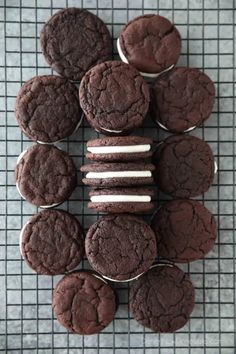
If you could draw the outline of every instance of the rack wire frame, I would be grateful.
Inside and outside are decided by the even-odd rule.
[[[185,354],[189,353],[200,354],[235,354],[236,342],[235,241],[235,63],[235,0],[0,0],[0,191],[0,351],[7,353],[36,353],[47,354],[51,353],[116,354]],[[20,198],[16,191],[14,180],[14,168],[18,154],[32,144],[19,130],[14,115],[14,102],[20,86],[27,80],[35,75],[48,74],[53,73],[42,57],[39,42],[39,33],[45,21],[59,9],[70,6],[83,7],[100,16],[107,24],[114,39],[114,57],[117,58],[115,39],[123,25],[133,17],[146,13],[158,13],[174,21],[181,33],[183,40],[182,54],[178,64],[200,68],[214,79],[217,90],[217,98],[212,115],[202,128],[195,129],[191,134],[204,139],[212,146],[218,166],[218,171],[212,187],[205,195],[198,199],[215,214],[218,224],[218,238],[214,249],[206,258],[180,267],[189,273],[196,288],[196,305],[190,321],[186,326],[174,334],[156,334],[142,327],[134,321],[128,309],[128,284],[115,285],[120,301],[120,305],[115,319],[101,334],[90,336],[80,336],[69,333],[57,323],[53,315],[51,304],[52,290],[61,276],[51,277],[38,275],[29,269],[21,258],[18,245],[19,234],[22,227],[29,217],[37,212],[36,208]],[[74,214],[84,226],[85,231],[100,215],[87,209],[88,190],[82,186],[79,168],[85,161],[84,156],[86,151],[85,144],[89,138],[97,136],[84,121],[83,126],[71,137],[59,145],[74,158],[78,171],[78,185],[71,198],[59,207]],[[137,133],[153,137],[158,142],[168,134],[160,130],[148,119],[145,125]],[[157,191],[157,204],[169,199]],[[89,269],[86,259],[82,266]]]

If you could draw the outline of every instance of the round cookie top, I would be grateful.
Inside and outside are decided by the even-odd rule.
[[[87,151],[86,157],[91,160],[102,162],[127,161],[132,161],[136,160],[150,157],[152,154],[152,147],[153,143],[152,139],[146,137],[136,136],[119,136],[113,137],[109,136],[104,138],[89,140],[87,143]]]
[[[158,15],[151,14],[137,17],[129,22],[122,31],[119,37],[119,44],[122,52],[128,63],[132,65],[140,71],[144,73],[160,73],[169,68],[175,65],[179,57],[181,49],[181,37],[179,32],[176,28],[167,18]]]
[[[142,125],[149,107],[149,89],[147,84],[135,68],[130,65],[117,61],[110,61],[97,65],[85,74],[80,86],[79,93],[81,106],[86,116],[88,121],[93,128],[99,132],[110,135],[113,134],[126,134]]]
[[[141,185],[147,185],[153,183],[153,172],[155,168],[154,164],[139,162],[132,162],[126,163],[123,162],[119,163],[97,163],[89,164],[81,166],[80,170],[87,173],[82,180],[84,184],[89,185],[96,187],[103,187],[107,188],[114,187],[123,187]]]
[[[65,152],[51,145],[36,144],[32,146],[24,152],[24,154],[20,156],[20,159],[17,163],[15,170],[15,175],[16,183],[20,193],[27,201],[40,207],[49,207],[61,203],[70,196],[74,189],[77,181],[76,176],[76,169],[72,158]]]
[[[82,260],[84,252],[84,248],[82,231],[79,223],[73,215],[61,210],[45,210],[33,216],[25,225],[22,230],[20,244],[21,252],[23,257],[31,268],[40,274],[49,275],[54,275],[59,274],[73,270]]]
[[[156,234],[158,255],[164,258],[172,261],[181,263],[190,262],[204,257],[213,247],[215,242],[217,229],[215,219],[208,209],[198,202],[194,200],[174,200],[166,203],[157,211],[152,220],[152,228]]]
[[[82,116],[82,111],[79,102],[79,93],[77,87],[64,78],[57,76],[50,75],[48,76],[38,76],[31,79],[24,84],[21,88],[16,99],[15,112],[18,123],[23,132],[31,139],[39,142],[50,143],[66,138],[73,133],[81,120]]]
[[[155,235],[149,225],[145,223],[143,219],[127,214],[115,214],[105,216],[100,219],[90,227],[86,236],[85,245],[86,254],[89,262],[94,269],[105,277],[115,281],[128,281],[147,271],[154,261],[156,256],[156,242]]]
[[[95,189],[91,190],[89,194],[90,198],[90,202],[88,204],[88,208],[95,209],[100,212],[113,213],[134,213],[145,212],[150,210],[154,208],[154,205],[152,201],[152,197],[154,196],[154,191],[150,189],[144,188],[113,188],[107,189],[101,188],[103,189]]]
[[[129,302],[130,310],[136,320],[142,325],[151,329],[156,332],[173,332],[184,326],[188,320],[194,306],[195,300],[194,288],[189,278],[184,272],[174,265],[157,264],[145,274],[132,283],[130,289]]]
[[[169,72],[164,74],[154,82],[151,92],[151,106],[153,119],[163,127],[168,130],[174,133],[181,133],[190,130],[195,127],[198,126],[209,117],[212,111],[215,97],[215,89],[214,84],[206,74],[195,68],[179,67]]]
[[[204,141],[193,136],[177,135],[173,135],[164,140],[157,148],[157,149],[153,156],[153,162],[156,166],[154,177],[159,188],[165,193],[170,195],[175,198],[191,198],[205,193],[210,187],[213,181],[215,165],[214,164],[214,157],[210,146]]]
[[[98,333],[104,329],[114,318],[116,310],[116,297],[114,292],[110,285],[97,275],[87,271],[80,271],[71,273],[63,277],[58,283],[53,293],[53,309],[58,321],[67,329],[75,333],[86,335]]]
[[[67,8],[55,13],[44,26],[40,35],[41,48],[46,60],[51,67],[61,75],[75,81],[81,80],[83,76],[92,66],[112,58],[112,42],[110,34],[105,24],[100,18],[84,9],[74,8]]]

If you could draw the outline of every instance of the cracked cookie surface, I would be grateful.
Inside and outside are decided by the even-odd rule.
[[[58,141],[67,137],[73,133],[81,119],[82,113],[79,102],[79,92],[76,86],[68,81],[67,79],[56,76],[50,75],[48,76],[37,76],[26,82],[21,88],[16,99],[15,112],[18,123],[23,132],[32,140],[49,143]]]
[[[44,26],[40,35],[40,39],[42,51],[46,60],[51,67],[61,75],[75,81],[81,80],[84,74],[93,66],[107,60],[112,59],[112,42],[110,34],[106,26],[102,20],[95,15],[85,9],[73,8],[68,8],[60,11],[53,15]]]
[[[210,187],[213,181],[215,168],[214,161],[214,157],[210,146],[204,141],[193,136],[174,135],[169,137],[157,146],[157,149],[153,156],[153,162],[156,167],[154,175],[158,187],[165,193],[170,195],[175,198],[191,198],[205,193]]]
[[[150,227],[143,219],[127,214],[115,214],[105,216],[99,220],[89,228],[85,241],[85,249],[88,260],[93,268],[99,273],[108,278],[119,281],[127,281],[135,277],[148,270],[154,261],[156,256],[156,241],[154,233]]]
[[[58,321],[67,329],[73,332],[86,335],[98,333],[104,329],[114,318],[116,310],[116,297],[114,292],[110,285],[105,282],[94,274],[90,272],[81,271],[71,273],[62,278],[57,285],[53,293],[53,309]]]
[[[97,65],[85,74],[81,83],[79,93],[81,106],[85,114],[88,121],[93,128],[102,133],[110,135],[113,134],[125,134],[141,126],[145,118],[149,104],[149,88],[145,81],[136,69],[130,65],[117,61],[109,61],[104,63]]]
[[[38,206],[49,206],[61,203],[71,195],[76,185],[76,169],[72,158],[65,152],[51,145],[36,144],[30,147],[21,158],[17,164],[15,170],[15,177],[17,185],[23,197],[29,202]]]
[[[206,74],[195,68],[179,67],[167,73],[166,73],[156,80],[151,91],[151,107],[153,119],[159,122],[170,131],[174,133],[181,133],[193,127],[198,126],[210,116],[213,108],[215,97],[215,89],[214,84]]]
[[[61,210],[44,210],[31,218],[24,227],[21,242],[21,249],[22,255],[30,267],[40,274],[51,275],[61,274],[74,269],[82,260],[84,252],[84,242],[81,227],[77,219],[73,215]]]
[[[151,15],[140,16],[129,22],[124,28],[119,36],[120,46],[122,51],[128,62],[142,72],[151,73],[159,73],[173,65],[175,65],[179,57],[181,49],[181,37],[179,32],[173,24],[168,19],[158,15]]]
[[[154,267],[145,274],[131,284],[130,290],[129,301],[130,309],[135,319],[142,325],[151,329],[156,332],[173,332],[184,326],[188,320],[194,306],[194,288],[188,276],[176,266],[161,265]]]
[[[166,259],[176,262],[183,263],[193,261],[204,257],[213,247],[215,242],[217,229],[215,219],[208,209],[198,202],[194,200],[174,200],[166,203],[157,211],[153,218],[151,226],[155,233],[157,242],[158,255]]]

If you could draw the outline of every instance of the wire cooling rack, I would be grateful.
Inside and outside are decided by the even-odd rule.
[[[203,354],[235,354],[235,233],[235,115],[235,0],[102,0],[0,0],[0,184],[0,351],[7,353],[36,353],[47,354],[51,353],[116,354]],[[133,320],[128,310],[128,285],[115,285],[119,296],[120,304],[115,320],[101,334],[90,336],[80,336],[69,333],[57,323],[53,315],[51,305],[52,290],[60,277],[39,276],[30,270],[21,258],[18,245],[19,234],[23,224],[37,209],[21,199],[16,191],[13,172],[17,157],[23,149],[32,144],[19,130],[14,115],[14,104],[17,93],[22,83],[35,75],[51,73],[40,51],[39,34],[44,22],[56,11],[67,6],[84,7],[97,14],[106,22],[115,40],[122,26],[133,17],[146,13],[158,13],[174,21],[182,34],[183,42],[182,54],[178,64],[202,68],[215,81],[217,97],[213,113],[203,128],[196,129],[191,133],[208,141],[214,152],[219,170],[212,187],[200,200],[213,212],[217,219],[219,228],[218,239],[213,251],[203,260],[194,262],[182,268],[189,273],[196,288],[196,306],[189,323],[175,334],[156,334],[142,327]],[[81,177],[78,172],[78,186],[70,199],[60,207],[76,215],[86,229],[98,218],[98,214],[87,209],[88,191],[81,184]],[[84,144],[89,138],[97,136],[85,123],[81,129],[68,140],[60,144],[74,159],[78,169],[84,161],[85,148]],[[165,135],[149,120],[139,132],[159,140]],[[159,194],[158,203],[166,197]],[[83,267],[89,267],[85,260]]]

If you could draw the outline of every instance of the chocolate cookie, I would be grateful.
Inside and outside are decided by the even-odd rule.
[[[84,242],[81,228],[79,223],[73,215],[61,210],[45,210],[33,216],[23,227],[20,238],[20,248],[23,257],[29,266],[39,274],[50,275],[62,274],[76,268],[82,260],[84,252]]]
[[[151,138],[136,136],[126,136],[122,137],[106,137],[98,139],[89,140],[87,143],[87,149],[88,153],[86,155],[87,159],[94,160],[99,162],[130,161],[137,160],[150,157],[152,154],[152,150],[151,152],[153,142]]]
[[[16,186],[21,196],[29,202],[43,208],[55,206],[66,200],[72,193],[76,185],[76,169],[72,159],[67,153],[51,145],[36,144],[30,147],[19,156],[15,170]]]
[[[215,96],[215,89],[214,84],[206,74],[195,68],[179,67],[163,75],[155,81],[152,88],[151,103],[151,109],[153,118],[161,127],[174,133],[180,133],[189,131],[202,124],[210,115],[213,108]]]
[[[114,292],[110,285],[103,279],[96,274],[86,271],[80,271],[71,273],[63,277],[58,283],[53,293],[53,310],[58,321],[68,330],[78,334],[87,335],[98,333],[104,329],[114,318],[116,310],[116,297]]]
[[[88,204],[88,208],[95,209],[99,212],[116,213],[134,213],[145,212],[150,210],[154,208],[154,205],[152,201],[154,194],[153,190],[140,188],[112,188],[108,189],[98,189],[92,190],[89,194],[90,198],[90,202]]]
[[[205,193],[210,187],[213,181],[215,167],[213,154],[209,145],[204,141],[193,136],[175,135],[167,138],[158,146],[156,152],[153,156],[153,162],[156,166],[155,179],[158,186],[163,192],[170,195],[175,198],[191,198]]]
[[[103,21],[95,15],[85,9],[73,8],[68,8],[60,11],[53,15],[44,26],[40,35],[40,39],[42,51],[46,60],[51,67],[61,75],[75,81],[81,80],[84,74],[93,66],[107,60],[112,59],[112,40],[109,32]]]
[[[115,187],[123,187],[153,184],[153,179],[152,172],[155,168],[154,165],[145,163],[136,163],[132,162],[130,163],[98,163],[90,164],[82,166],[80,170],[83,172],[86,172],[85,178],[82,179],[83,183],[90,186],[106,188]]]
[[[155,235],[149,225],[145,223],[143,219],[127,214],[115,214],[105,216],[99,220],[89,228],[85,241],[85,248],[88,260],[90,264],[95,270],[106,278],[116,281],[129,281],[147,271],[154,261],[156,257],[156,242]]]
[[[82,118],[82,111],[79,102],[79,95],[77,87],[64,78],[57,76],[50,75],[48,76],[37,76],[28,81],[21,87],[16,100],[15,112],[18,123],[23,132],[31,139],[39,142],[48,143],[52,143],[64,139],[73,133],[81,122]]]
[[[194,288],[189,278],[184,272],[174,265],[162,264],[157,264],[145,274],[131,284],[129,299],[129,304],[130,310],[136,320],[142,325],[151,329],[156,332],[173,332],[184,326],[187,322],[193,310],[195,301],[195,293]]]
[[[151,77],[156,77],[162,72],[171,69],[177,62],[180,55],[181,47],[181,37],[179,32],[176,28],[167,18],[158,15],[150,14],[149,15],[139,16],[132,20],[125,26],[120,35],[117,42],[117,47],[121,60],[132,65],[140,71],[143,75]]]
[[[113,134],[124,135],[141,126],[145,118],[149,105],[149,90],[148,86],[136,69],[131,66],[118,61],[109,61],[104,63],[97,65],[85,74],[80,86],[79,93],[81,106],[90,125],[99,132],[110,135]]]
[[[171,261],[181,263],[190,262],[204,257],[213,247],[215,242],[217,229],[215,219],[208,209],[198,202],[194,200],[174,200],[166,203],[157,211],[152,220],[152,227],[156,235],[157,243],[158,255]]]

